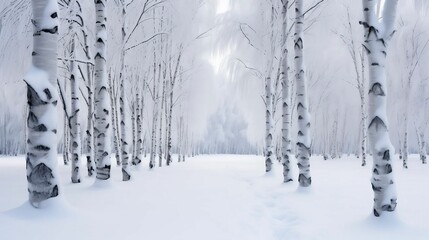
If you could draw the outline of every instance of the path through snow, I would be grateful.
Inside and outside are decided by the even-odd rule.
[[[383,216],[380,220],[371,217],[372,193],[370,186],[370,167],[360,167],[358,159],[348,158],[324,161],[318,157],[312,158],[313,187],[304,190],[298,189],[296,183],[282,184],[281,164],[276,164],[274,173],[265,175],[263,157],[251,156],[218,155],[190,158],[184,163],[176,163],[171,167],[157,168],[153,171],[143,169],[134,171],[134,179],[130,182],[121,182],[120,167],[113,167],[113,177],[110,185],[93,185],[94,180],[86,177],[81,184],[71,184],[69,167],[60,164],[64,196],[52,208],[41,211],[33,208],[26,203],[26,186],[24,157],[0,158],[0,239],[92,239],[148,239],[152,240],[187,239],[239,240],[305,239],[429,239],[429,206],[427,202],[429,195],[429,166],[419,164],[416,156],[411,157],[408,170],[403,170],[398,162],[396,169],[399,197],[397,213]]]

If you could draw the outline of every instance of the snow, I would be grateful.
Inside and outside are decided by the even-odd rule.
[[[147,159],[143,161],[144,167],[134,171],[131,182],[121,182],[121,168],[112,164],[112,178],[109,184],[94,184],[94,178],[83,177],[81,184],[71,184],[70,179],[70,166],[59,165],[63,191],[63,198],[50,200],[55,203],[44,209],[34,209],[26,202],[27,198],[24,157],[0,157],[0,239],[152,239],[244,239],[248,240],[257,239],[267,240],[275,239],[425,239],[429,236],[428,205],[429,166],[421,164],[416,154],[410,157],[408,171],[402,168],[396,155],[394,168],[398,194],[398,205],[396,213],[384,213],[379,219],[371,216],[373,195],[370,184],[371,166],[361,167],[359,159],[352,157],[323,161],[322,157],[311,157],[311,167],[313,184],[310,188],[298,189],[297,182],[282,184],[282,169],[280,164],[273,164],[273,173],[266,175],[262,156],[208,155],[190,158],[184,163],[174,162],[173,166],[147,170]],[[298,171],[294,170],[295,178]]]
[[[47,72],[43,70],[32,65],[28,71],[24,78],[28,85],[30,85],[38,94],[38,95],[41,99],[42,100],[46,102],[48,101],[47,95],[42,92],[46,89],[52,90],[52,86],[48,79],[49,79],[49,76]],[[51,93],[52,95],[52,91],[50,91]]]

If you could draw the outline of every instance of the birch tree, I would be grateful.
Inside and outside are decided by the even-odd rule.
[[[420,155],[420,159],[422,162],[422,164],[427,164],[426,157],[426,144],[424,136],[424,132],[423,130],[416,127],[416,133],[418,145],[419,155]]]
[[[167,125],[167,148],[166,150],[167,156],[166,163],[168,167],[172,161],[172,135],[171,131],[172,127],[172,119],[174,103],[173,101],[174,95],[174,89],[177,77],[179,67],[181,62],[182,52],[182,46],[180,46],[180,49],[173,74],[170,73],[172,72],[171,65],[171,61],[170,64],[170,71],[169,92],[169,109]],[[181,70],[180,77],[181,80],[182,78],[183,70]]]
[[[140,161],[132,164],[137,165],[142,162],[141,161],[142,157],[144,145],[143,132],[144,115],[145,101],[145,93],[146,77],[143,78],[142,95],[140,103],[141,105],[139,115],[140,113],[140,117],[137,118],[137,125],[138,123],[137,130],[138,135],[137,138],[137,153],[138,159],[136,160],[140,160]]]
[[[75,0],[77,9],[76,14],[76,19],[75,23],[79,28],[83,42],[81,42],[82,49],[84,53],[86,58],[86,62],[82,62],[86,65],[86,76],[84,76],[82,68],[78,66],[81,78],[85,81],[87,93],[87,97],[86,101],[88,110],[87,111],[87,120],[86,139],[85,144],[87,164],[87,168],[88,176],[92,176],[94,171],[94,157],[93,150],[94,152],[93,123],[93,113],[94,109],[93,98],[93,71],[92,66],[93,66],[88,39],[88,30],[86,26],[82,11],[82,6],[79,0]],[[79,40],[78,34],[76,32],[76,36]]]
[[[151,151],[149,164],[149,168],[151,169],[155,167],[156,155],[156,148],[157,144],[156,137],[156,133],[158,120],[159,106],[158,107],[159,101],[159,91],[157,86],[159,81],[161,77],[161,64],[159,64],[158,76],[158,80],[157,82],[156,77],[156,54],[154,49],[154,76],[153,87],[152,96],[154,103],[153,111],[152,124],[152,132]]]
[[[57,197],[59,194],[57,167],[57,113],[56,108],[58,101],[56,86],[57,70],[57,53],[58,31],[58,6],[56,0],[32,0],[33,22],[33,40],[32,67],[28,74],[25,76],[24,80],[27,85],[27,97],[29,109],[27,121],[27,132],[28,130],[26,165],[29,197],[29,202],[36,208],[43,207],[43,203],[46,199]]]
[[[265,171],[269,173],[272,169],[273,159],[273,127],[273,92],[272,90],[273,86],[271,74],[272,74],[273,65],[275,49],[274,38],[274,5],[271,8],[271,33],[270,38],[271,44],[270,55],[266,57],[268,57],[265,76],[265,108],[266,106],[265,113],[265,122],[266,120],[265,129]]]
[[[71,73],[70,77],[71,87],[71,110],[69,119],[70,123],[71,149],[72,160],[71,171],[71,177],[72,183],[81,183],[80,174],[81,141],[80,134],[80,129],[79,114],[80,110],[79,91],[79,85],[78,78],[79,80],[78,69],[78,65],[75,59],[77,54],[76,41],[76,31],[75,23],[77,22],[75,18],[76,15],[75,10],[77,4],[75,0],[68,4],[71,12],[70,27],[69,29],[71,34],[70,58],[70,69]]]
[[[352,85],[358,90],[360,101],[360,108],[361,120],[360,133],[361,137],[360,146],[362,160],[361,165],[366,167],[366,151],[367,129],[366,118],[367,120],[366,111],[366,99],[365,95],[366,90],[365,83],[365,54],[363,48],[361,52],[357,49],[356,42],[354,38],[354,33],[349,8],[347,8],[347,22],[344,26],[347,28],[348,36],[339,34],[341,39],[347,47],[348,51],[353,62],[354,69],[356,78],[356,82]]]
[[[392,171],[393,172],[391,156],[395,153],[390,141],[388,124],[386,111],[387,89],[385,68],[387,53],[387,45],[389,41],[394,33],[394,25],[398,0],[384,1],[382,6],[382,1],[367,0],[363,0],[363,5],[364,21],[360,23],[364,26],[364,46],[368,55],[369,75],[369,97],[368,101],[369,105],[368,114],[369,119],[368,132],[369,140],[373,158],[373,168],[371,181],[374,194],[374,199],[373,214],[377,217],[381,215],[383,211],[394,211],[397,204],[397,199]]]
[[[110,71],[108,76],[110,89],[109,96],[110,96],[111,118],[113,138],[114,149],[117,166],[121,166],[121,157],[120,150],[121,152],[120,140],[119,123],[117,107],[118,103],[117,99],[118,89],[116,85],[117,82],[116,77],[112,76],[112,71]]]
[[[136,119],[135,120],[135,137],[134,141],[135,143],[133,155],[133,165],[139,165],[141,162],[141,150],[142,141],[141,137],[142,133],[142,113],[141,109],[142,101],[140,98],[140,96],[138,92],[136,96],[136,101],[135,106],[136,104],[135,114],[134,114]]]
[[[291,124],[290,109],[290,87],[288,75],[289,68],[288,63],[287,33],[288,23],[288,14],[289,0],[282,0],[282,53],[281,74],[282,96],[282,134],[281,159],[283,167],[283,172],[284,182],[288,182],[293,181],[290,175],[290,161],[291,149],[290,128]]]
[[[298,181],[301,187],[307,187],[311,185],[310,164],[309,158],[311,153],[310,113],[309,112],[306,76],[304,66],[304,52],[303,54],[304,46],[304,23],[303,0],[295,0],[295,11],[296,15],[295,24],[294,51],[295,49],[295,68],[296,88],[296,92],[298,123],[297,152],[296,156],[298,161],[299,173]]]
[[[121,127],[121,151],[122,157],[121,155],[122,165],[122,177],[123,181],[127,181],[131,179],[131,174],[129,168],[129,151],[130,147],[129,144],[128,131],[126,130],[127,126],[127,117],[126,110],[128,109],[128,105],[125,96],[125,81],[122,81],[121,84],[120,108],[121,121],[120,125]]]
[[[409,143],[408,139],[409,131],[410,107],[410,103],[413,97],[419,94],[412,94],[412,90],[415,83],[414,76],[421,62],[421,59],[424,54],[429,42],[429,39],[424,38],[423,31],[418,29],[418,22],[416,22],[411,30],[405,29],[399,39],[403,41],[399,41],[400,45],[404,50],[405,69],[406,71],[405,76],[401,77],[402,82],[402,86],[401,91],[405,97],[403,110],[403,119],[402,121],[404,134],[403,137],[403,147],[402,153],[403,167],[408,168],[407,161],[408,163],[409,147]],[[424,89],[424,85],[420,86],[423,90],[422,95],[425,96]]]
[[[162,167],[162,145],[163,147],[162,140],[162,136],[163,116],[164,103],[166,95],[166,70],[164,67],[163,77],[161,104],[160,115],[159,135],[159,156],[159,167]]]
[[[110,142],[110,123],[111,119],[110,115],[109,90],[107,75],[106,61],[107,55],[106,42],[107,44],[106,13],[106,0],[96,0],[95,3],[96,25],[96,53],[94,59],[95,64],[94,69],[95,97],[95,115],[94,113],[95,125],[94,129],[96,148],[95,154],[96,164],[96,178],[99,180],[108,180],[110,177],[110,171],[111,167],[110,156],[111,149]]]
[[[272,133],[273,129],[272,108],[272,85],[271,76],[267,76],[265,82],[265,97],[266,111],[265,118],[266,122],[265,127],[265,164],[266,172],[270,172],[272,169],[273,159],[272,161],[273,155],[273,147],[272,143],[273,137]]]

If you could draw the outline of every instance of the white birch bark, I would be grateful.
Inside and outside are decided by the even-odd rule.
[[[135,108],[136,110],[135,104],[137,103],[133,102],[131,105],[131,120],[132,124],[131,128],[132,132],[132,148],[131,146],[132,155],[131,159],[133,163],[134,158],[135,160],[136,146],[136,137],[137,139],[136,132],[136,113]]]
[[[172,126],[172,119],[173,107],[174,87],[174,83],[173,79],[170,79],[169,88],[169,106],[167,124],[167,143],[166,156],[167,154],[166,161],[166,165],[168,166],[171,164],[172,160],[172,136],[171,132]]]
[[[380,216],[383,211],[394,211],[397,204],[397,199],[393,177],[392,161],[391,157],[394,153],[393,147],[390,141],[389,132],[386,109],[387,91],[386,75],[385,68],[387,52],[387,45],[394,31],[394,24],[397,4],[398,0],[385,1],[381,17],[376,15],[376,7],[381,5],[381,1],[367,0],[363,0],[363,9],[365,20],[360,23],[364,26],[365,38],[364,46],[367,51],[369,70],[369,111],[368,115],[369,119],[368,131],[368,135],[373,158],[373,168],[371,181],[374,194],[374,203],[373,212],[376,217]]]
[[[366,154],[367,148],[366,150],[367,132],[367,116],[365,107],[366,105],[365,90],[365,56],[363,52],[365,50],[362,50],[361,55],[361,80],[359,84],[359,91],[361,102],[361,132],[362,136],[361,145],[362,166],[366,166]]]
[[[94,131],[93,126],[93,113],[94,109],[93,102],[93,76],[91,66],[92,59],[90,54],[88,40],[88,36],[86,28],[84,19],[82,16],[82,9],[80,1],[76,0],[78,8],[77,16],[80,21],[79,27],[82,34],[83,42],[83,50],[85,54],[87,60],[86,67],[86,79],[87,97],[88,101],[87,105],[88,109],[87,114],[87,121],[86,138],[85,145],[87,156],[86,154],[87,164],[87,170],[88,176],[92,176],[94,171],[94,140],[93,135]]]
[[[304,23],[303,0],[295,0],[295,11],[296,15],[295,24],[295,37],[294,41],[295,59],[296,96],[297,100],[298,129],[297,146],[297,157],[299,172],[298,182],[301,187],[307,187],[311,185],[310,162],[309,160],[311,152],[310,114],[309,110],[307,90],[307,85],[304,66],[304,52],[303,54],[304,47],[303,42],[304,44]]]
[[[111,73],[109,73],[110,93],[111,118],[113,136],[114,149],[117,166],[121,166],[121,157],[120,150],[121,152],[120,140],[119,125],[118,112],[116,107],[117,103],[118,102],[116,97],[117,93],[116,82],[114,76],[112,79]]]
[[[119,77],[119,80],[121,84],[120,91],[121,91],[120,100],[120,127],[121,141],[120,139],[121,154],[120,159],[121,157],[122,171],[123,181],[127,181],[131,179],[131,174],[129,170],[129,166],[130,162],[129,158],[130,150],[130,143],[128,135],[127,120],[128,115],[126,111],[129,109],[128,103],[126,99],[125,90],[125,54],[126,56],[125,47],[125,43],[127,34],[126,29],[126,23],[127,5],[124,0],[120,0],[122,10],[121,13],[121,24],[122,22],[121,31],[121,55],[120,60],[121,65]],[[130,161],[134,164],[134,158]]]
[[[72,183],[80,183],[81,181],[80,167],[81,147],[80,128],[79,115],[80,110],[79,91],[79,84],[78,65],[75,60],[76,56],[76,30],[75,23],[77,23],[76,17],[77,13],[75,9],[77,2],[75,1],[71,1],[68,6],[70,9],[70,24],[69,29],[71,34],[70,55],[70,68],[71,76],[70,74],[71,92],[71,110],[69,118],[70,124],[71,150],[71,163],[71,179]]]
[[[137,165],[142,162],[142,146],[143,142],[142,137],[143,124],[142,117],[142,107],[143,102],[142,98],[144,97],[139,95],[139,98],[137,111],[136,126],[137,135],[136,142],[136,162],[138,162]]]
[[[284,182],[294,181],[290,175],[290,162],[291,150],[290,127],[291,118],[290,109],[290,87],[288,75],[289,66],[288,65],[287,33],[288,28],[287,19],[288,8],[289,0],[282,0],[282,16],[283,20],[282,27],[282,55],[281,74],[282,96],[282,130],[281,153],[281,160],[283,167],[283,172]]]
[[[420,144],[419,149],[420,159],[422,162],[422,164],[427,164],[426,155],[426,143],[424,137],[424,133],[423,131],[419,131],[421,132],[418,134],[420,141],[419,139]]]
[[[27,96],[29,111],[27,122],[27,129],[28,133],[26,162],[29,202],[36,208],[43,207],[43,202],[50,198],[57,197],[59,194],[57,166],[57,107],[58,99],[56,87],[57,71],[57,53],[58,31],[58,8],[56,0],[32,0],[33,22],[33,39],[32,68],[24,79],[27,85]]]
[[[404,126],[405,124],[404,141],[403,150],[402,152],[403,156],[402,161],[403,159],[403,168],[407,169],[408,167],[407,163],[408,161],[408,125],[407,116],[405,116]]]
[[[266,68],[265,87],[265,105],[266,109],[265,118],[266,122],[265,129],[265,171],[269,173],[272,169],[273,159],[274,158],[273,153],[274,148],[273,145],[273,101],[273,85],[271,76],[272,72],[273,65],[273,61],[275,49],[274,42],[274,6],[271,9],[271,34],[270,38],[271,50],[271,55],[267,57],[269,58],[267,64]]]
[[[174,99],[174,89],[180,64],[181,62],[182,51],[182,47],[181,45],[179,54],[176,65],[173,76],[170,76],[169,93],[169,99],[170,103],[169,104],[168,123],[167,130],[168,128],[167,141],[167,151],[166,149],[167,154],[167,158],[166,162],[167,166],[172,162],[172,135],[171,131],[172,127],[172,119],[174,103],[173,101]],[[180,83],[182,80],[182,73],[183,71],[181,69],[180,78]]]
[[[169,97],[170,93],[171,79],[167,78],[166,81],[166,95],[164,105],[165,103],[165,121],[166,125],[164,131],[165,131],[164,138],[164,158],[166,161],[166,165],[168,166],[167,160],[168,154],[168,150],[169,128],[168,129],[170,117],[169,116],[169,108],[170,110],[169,103]]]
[[[96,28],[96,53],[94,59],[95,66],[94,69],[95,101],[95,115],[94,113],[95,124],[94,131],[96,147],[95,155],[96,163],[96,178],[99,180],[108,180],[110,177],[111,164],[110,157],[111,148],[110,143],[110,128],[111,120],[110,113],[111,109],[109,100],[109,86],[107,77],[106,60],[107,56],[106,52],[107,34],[105,9],[106,9],[106,0],[95,0]]]
[[[140,119],[140,123],[138,127],[139,136],[138,137],[139,148],[138,149],[139,158],[142,159],[143,152],[145,152],[144,150],[145,140],[144,142],[143,129],[144,117],[145,99],[144,95],[145,91],[146,79],[145,77],[143,80],[143,87],[141,100]],[[143,156],[146,157],[146,155]]]
[[[152,134],[151,153],[150,157],[149,168],[151,169],[155,167],[156,149],[157,143],[156,138],[156,134],[158,118],[158,114],[159,110],[158,103],[159,96],[157,86],[156,88],[157,83],[155,82],[154,81],[153,94],[157,94],[154,97],[153,120],[152,118]],[[159,72],[160,74],[160,69]]]
[[[79,89],[78,82],[77,65],[75,61],[73,60],[76,56],[75,39],[74,34],[72,34],[72,42],[71,47],[72,51],[70,65],[71,74],[70,78],[71,84],[71,105],[70,122],[71,130],[70,128],[71,144],[71,154],[72,158],[71,171],[72,169],[71,177],[72,183],[81,183],[80,170],[81,144],[80,133],[79,113],[80,109],[79,104]]]
[[[117,99],[117,94],[116,94],[114,103],[114,107],[112,108],[114,113],[114,124],[115,128],[113,129],[115,134],[115,138],[117,141],[115,148],[116,148],[116,154],[117,166],[120,166],[122,162],[121,157],[121,153],[120,155],[121,149],[121,145],[120,138],[121,140],[120,125],[120,114],[118,110],[117,105],[119,105]]]
[[[161,103],[160,118],[159,135],[159,161],[159,167],[162,167],[162,132],[163,118],[163,114],[164,104],[166,93],[166,79],[164,75],[163,80],[162,98]]]
[[[266,118],[265,141],[265,165],[266,169],[264,170],[269,173],[272,169],[273,159],[272,161],[273,155],[273,147],[272,142],[273,138],[272,133],[273,126],[272,113],[271,114],[272,108],[272,85],[271,76],[267,76],[265,82],[265,95],[266,113],[265,120]]]
[[[69,125],[69,120],[67,116],[65,114],[64,117],[64,123],[63,130],[64,128],[63,137],[63,159],[64,165],[68,165],[69,161],[69,143],[68,145],[69,133],[70,130]]]
[[[126,181],[130,180],[131,176],[131,175],[129,167],[129,150],[130,148],[127,127],[127,115],[126,110],[128,109],[128,105],[125,96],[125,81],[122,81],[121,84],[120,108],[121,122],[120,124],[121,128],[121,151],[122,157],[121,155],[122,163],[122,181]]]
[[[140,96],[137,92],[136,101],[136,105],[135,114],[136,118],[135,127],[135,142],[133,156],[133,165],[138,165],[142,162],[141,157],[141,149],[142,141],[141,137],[142,133],[142,128],[141,109],[141,101]]]
[[[417,126],[416,129],[416,133],[418,146],[419,156],[420,154],[420,159],[422,162],[422,164],[427,164],[426,159],[426,151],[425,147],[424,132],[420,129]]]
[[[94,109],[93,102],[93,95],[92,84],[90,81],[87,87],[88,99],[88,109],[87,120],[86,141],[87,157],[86,155],[87,163],[87,168],[88,176],[92,176],[94,172],[94,141],[93,114]]]

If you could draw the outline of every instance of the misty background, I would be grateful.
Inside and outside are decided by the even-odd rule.
[[[208,152],[227,153],[250,153],[261,152],[264,140],[265,107],[262,98],[264,91],[264,73],[268,47],[267,36],[269,29],[271,3],[280,4],[280,0],[175,0],[166,2],[165,7],[173,16],[172,31],[173,49],[179,49],[179,45],[183,45],[183,83],[173,117],[177,122],[178,112],[183,113],[188,125],[188,136],[193,143]],[[320,153],[328,147],[336,147],[340,153],[355,153],[359,152],[360,130],[360,101],[352,59],[341,37],[353,38],[360,45],[363,35],[362,27],[358,24],[362,17],[361,1],[349,0],[326,0],[306,16],[305,47],[307,76],[312,129],[312,144],[314,153]],[[429,40],[429,1],[421,0],[399,0],[396,32],[389,47],[387,74],[389,83],[388,114],[392,142],[397,150],[405,132],[404,117],[409,116],[408,126],[409,150],[414,153],[418,151],[416,130],[421,128],[428,137],[429,86],[429,52],[426,45]],[[20,0],[1,0],[0,5],[0,154],[24,153],[25,147],[26,89],[22,79],[30,65],[32,44],[31,7],[30,1]],[[108,3],[108,68],[113,77],[119,74],[120,38],[120,6],[113,0]],[[151,44],[135,47],[126,57],[127,68],[140,70],[141,75],[132,77],[137,79],[147,73],[145,66],[151,65],[151,59],[146,57],[146,52],[151,50]],[[131,41],[138,42],[151,36],[151,21],[147,21]],[[94,39],[93,6],[85,1],[84,12],[90,21],[87,25],[90,33],[90,39]],[[136,21],[141,5],[137,0],[128,12],[130,25]],[[280,138],[281,110],[278,103],[275,118],[275,143]],[[409,66],[413,55],[410,49],[416,49],[420,53],[417,65]],[[68,80],[60,69],[58,79],[63,88],[67,90]],[[151,115],[153,102],[147,93],[146,116]],[[144,132],[150,135],[151,124],[150,117],[145,117]],[[293,113],[292,141],[296,136],[295,124],[297,115]],[[347,12],[350,14],[353,36],[349,35]],[[281,13],[273,13],[277,24],[281,24]],[[289,63],[293,63],[293,48],[289,47]],[[58,107],[58,116],[61,121],[64,117],[62,107]],[[62,27],[59,37],[67,35],[68,29]],[[63,9],[59,17],[63,21],[68,13]],[[306,1],[307,9],[319,1]],[[407,86],[411,69],[413,73],[408,91]],[[177,142],[177,133],[173,133],[173,145]],[[58,142],[61,148],[62,136],[60,129]],[[293,81],[293,66],[288,77]],[[81,126],[85,129],[84,113]],[[288,12],[292,23],[293,11]],[[60,49],[60,57],[66,50]],[[178,130],[173,123],[173,132]],[[409,99],[408,107],[404,104]],[[276,54],[281,52],[277,47]]]

